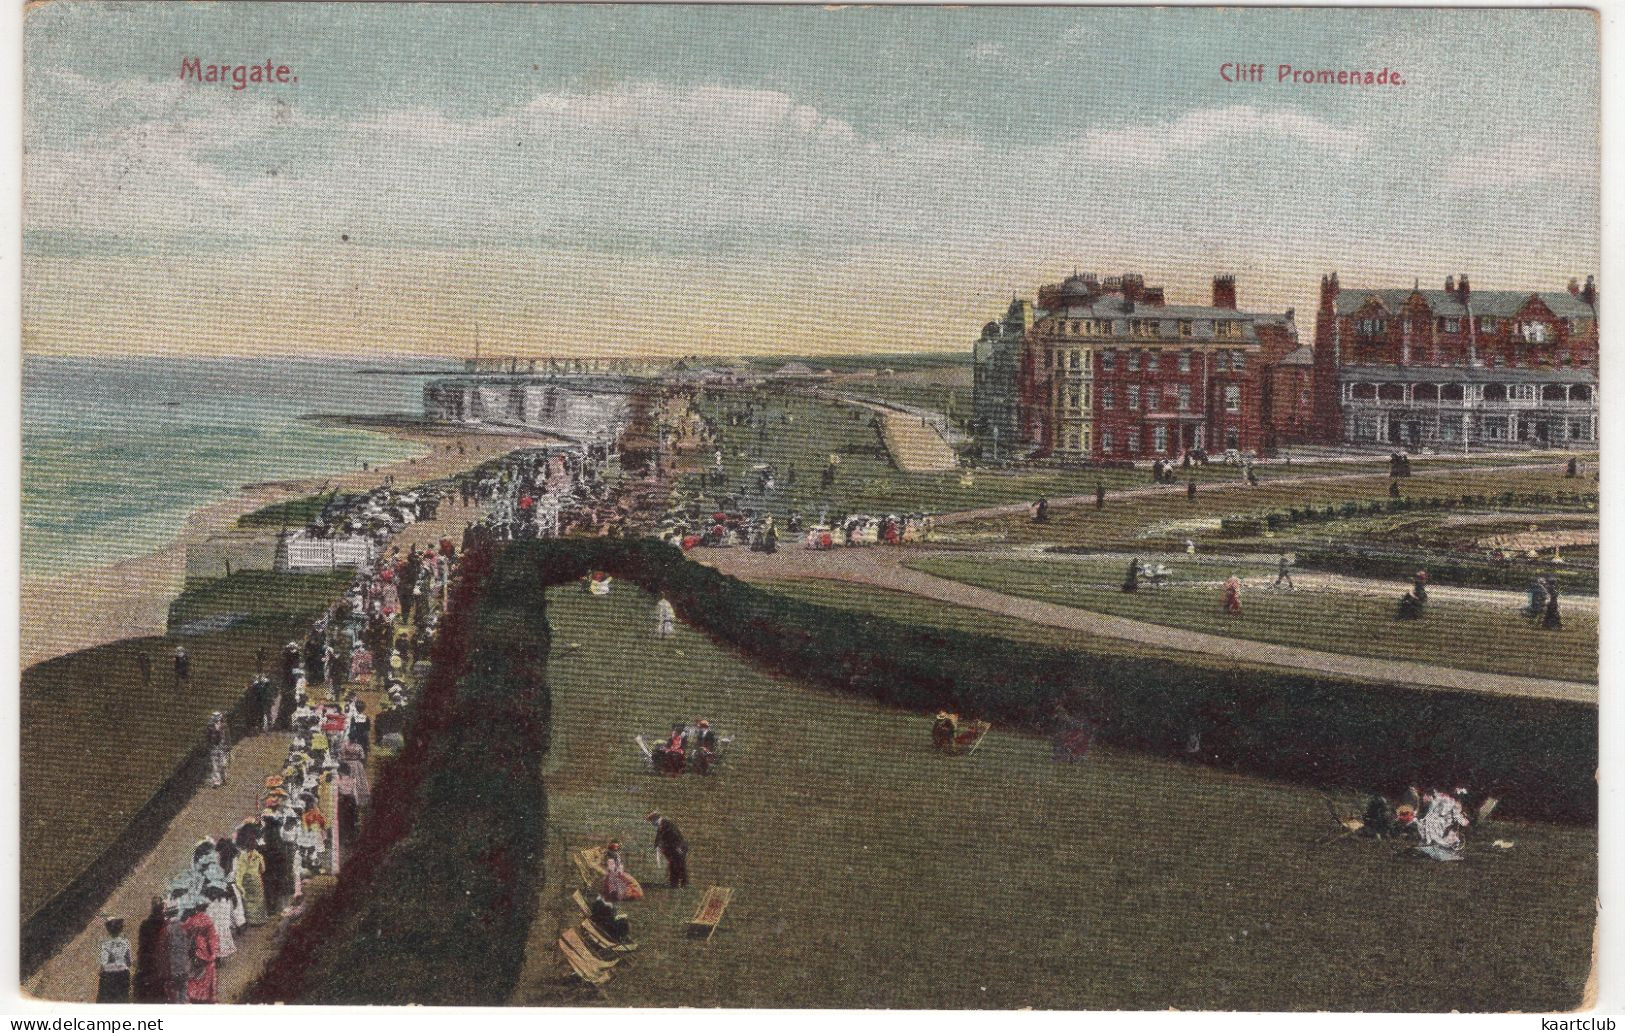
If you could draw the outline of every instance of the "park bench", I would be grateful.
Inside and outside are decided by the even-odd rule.
[[[688,930],[691,936],[704,932],[707,941],[713,936],[731,900],[733,892],[731,888],[713,886],[708,888],[689,923]]]
[[[612,939],[601,931],[592,920],[591,908],[580,891],[575,889],[572,894],[572,898],[584,917],[579,929],[589,941],[601,949],[620,954],[626,954],[638,950],[637,943],[621,943]]]

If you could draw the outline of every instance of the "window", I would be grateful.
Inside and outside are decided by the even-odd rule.
[[[1115,369],[1116,351],[1108,349],[1101,353],[1101,366],[1103,371],[1111,371]]]
[[[1226,448],[1234,450],[1239,447],[1239,433],[1237,428],[1233,427],[1226,428],[1225,435]]]
[[[1177,388],[1178,408],[1181,412],[1190,410],[1191,394],[1191,389],[1189,385],[1179,385]]]
[[[1055,364],[1055,351],[1046,351],[1046,364],[1047,368],[1053,368]]]
[[[1147,320],[1144,325],[1146,336],[1157,337],[1161,336],[1161,324],[1160,320]]]
[[[1231,363],[1233,370],[1240,372],[1245,369],[1245,353],[1238,350],[1233,353]]]
[[[1140,407],[1140,388],[1136,385],[1130,385],[1127,390],[1127,405],[1130,410],[1138,410]]]
[[[1178,320],[1178,333],[1181,338],[1189,338],[1193,336],[1193,320]]]
[[[1531,384],[1517,384],[1508,387],[1508,399],[1515,401],[1532,401],[1536,399],[1536,386]]]
[[[1229,353],[1226,351],[1219,351],[1215,353],[1216,365],[1217,370],[1222,371],[1228,371],[1229,367]]]
[[[1146,356],[1146,370],[1152,372],[1158,371],[1160,366],[1160,351],[1156,350],[1149,350]]]
[[[1226,338],[1233,338],[1241,336],[1241,323],[1236,320],[1224,320],[1216,322],[1216,336]]]
[[[1127,434],[1127,449],[1129,453],[1134,454],[1140,452],[1140,434],[1138,430],[1130,430]]]
[[[1159,453],[1166,452],[1168,445],[1168,436],[1166,426],[1159,424],[1154,427],[1153,432],[1154,450]]]
[[[1147,389],[1147,409],[1150,411],[1160,411],[1162,404],[1162,392],[1160,387],[1151,387]]]
[[[1068,389],[1066,397],[1067,407],[1073,409],[1078,409],[1080,399],[1078,390],[1076,386],[1073,386]]]
[[[1107,409],[1115,408],[1115,390],[1111,387],[1102,387],[1101,402],[1102,408]]]
[[[1187,350],[1181,352],[1179,356],[1179,371],[1183,373],[1187,373],[1191,371],[1192,365],[1192,356],[1191,351]]]
[[[1129,371],[1134,372],[1140,370],[1140,356],[1141,354],[1139,350],[1132,350],[1128,352],[1128,360],[1127,367]]]
[[[1101,444],[1101,448],[1104,453],[1110,453],[1113,448],[1113,433],[1109,430],[1103,430],[1100,440]]]
[[[1496,323],[1494,317],[1484,316],[1478,316],[1477,330],[1482,333],[1492,333],[1495,329]]]
[[[1075,370],[1080,369],[1080,352],[1075,350],[1070,353],[1070,369]]]
[[[1237,414],[1241,409],[1241,393],[1239,385],[1226,385],[1224,391],[1225,411]]]
[[[1442,317],[1437,320],[1437,331],[1441,333],[1459,333],[1459,319]]]
[[[1070,330],[1073,335],[1078,335],[1081,331],[1081,325],[1079,321],[1073,321],[1070,325]]]

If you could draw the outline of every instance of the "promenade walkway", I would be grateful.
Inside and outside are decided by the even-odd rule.
[[[123,917],[133,948],[138,926],[149,912],[151,897],[163,894],[174,874],[190,866],[196,842],[232,832],[243,819],[259,815],[263,778],[278,771],[286,757],[292,735],[284,731],[244,738],[232,748],[226,784],[220,788],[201,786],[169,825],[158,845],[137,861],[101,909],[104,914]],[[45,963],[23,986],[27,994],[43,999],[74,1002],[94,1002],[97,989],[97,951],[104,934],[100,921],[93,922]],[[273,950],[274,921],[237,936],[238,953],[219,967],[220,1001],[231,1002],[258,972]]]
[[[742,549],[699,549],[689,555],[723,572],[748,580],[819,578],[859,584],[995,613],[1029,622],[1142,644],[1164,651],[1184,651],[1246,663],[1297,669],[1373,682],[1402,684],[1428,688],[1597,703],[1597,684],[1477,672],[1417,662],[1355,656],[1203,633],[1019,597],[938,577],[905,567],[904,563],[934,555],[966,557],[983,554],[975,551],[875,547],[816,551],[790,547],[770,555]]]

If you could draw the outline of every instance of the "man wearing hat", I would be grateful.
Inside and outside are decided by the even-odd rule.
[[[689,883],[686,858],[689,848],[686,839],[674,823],[662,817],[658,811],[652,811],[645,817],[655,828],[655,841],[656,855],[667,865],[670,888],[685,888]]]

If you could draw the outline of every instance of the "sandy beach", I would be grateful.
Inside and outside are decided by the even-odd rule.
[[[540,436],[379,424],[374,429],[425,448],[424,456],[366,470],[244,485],[235,496],[194,511],[171,543],[152,553],[58,576],[22,578],[21,593],[21,664],[24,668],[67,653],[127,638],[164,633],[169,604],[182,588],[187,572],[187,549],[233,532],[237,518],[271,504],[324,490],[361,491],[375,488],[391,475],[397,486],[407,486],[460,473],[515,449],[556,443],[557,439]],[[460,441],[467,447],[463,455],[445,446]]]

